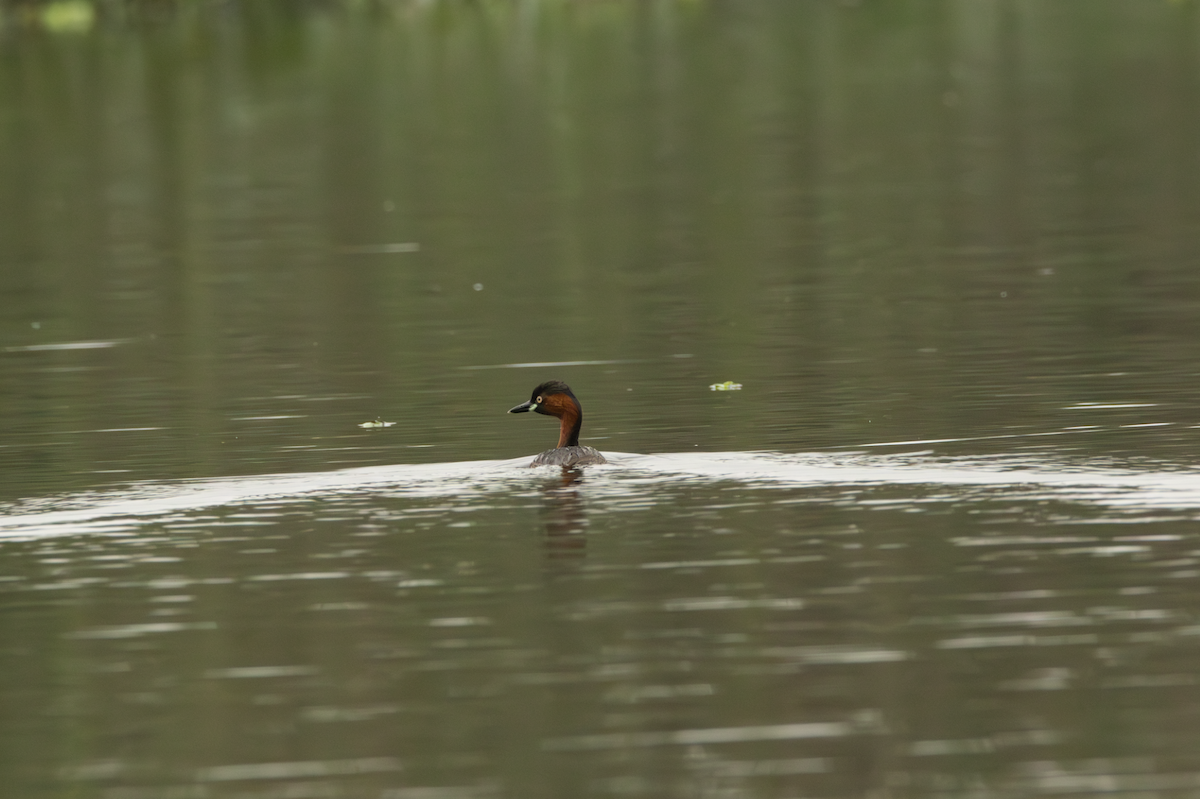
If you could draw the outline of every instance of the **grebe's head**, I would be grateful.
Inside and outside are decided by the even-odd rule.
[[[532,411],[546,415],[561,417],[568,413],[582,413],[578,402],[568,385],[560,381],[552,380],[541,384],[534,389],[528,402],[523,403],[509,410],[509,413],[520,413]]]

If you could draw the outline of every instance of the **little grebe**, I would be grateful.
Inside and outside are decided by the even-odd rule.
[[[534,388],[529,401],[510,409],[509,413],[521,413],[531,411],[560,418],[561,424],[559,441],[556,448],[543,452],[534,459],[531,466],[553,465],[576,466],[606,463],[606,459],[595,448],[579,445],[579,436],[582,425],[582,410],[580,404],[568,386],[560,381],[548,381]]]

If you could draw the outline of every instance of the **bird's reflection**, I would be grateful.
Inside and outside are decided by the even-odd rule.
[[[579,487],[583,479],[583,471],[579,468],[562,467],[561,474],[546,482],[541,489],[543,495],[542,512],[547,556],[553,558],[572,558],[583,557],[586,553],[586,530],[587,522],[583,502],[579,492]]]

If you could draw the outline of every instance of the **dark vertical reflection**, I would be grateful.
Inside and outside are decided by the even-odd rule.
[[[546,556],[555,559],[583,557],[586,553],[587,541],[587,518],[581,492],[584,475],[584,469],[563,467],[560,474],[543,484],[540,490],[542,495],[541,514],[545,537]]]

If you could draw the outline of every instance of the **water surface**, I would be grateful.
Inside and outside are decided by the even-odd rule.
[[[1197,414],[1200,230],[1195,3],[1058,3],[534,2],[96,6],[73,0],[37,12],[0,6],[0,733],[0,780],[14,796],[118,799],[596,797],[1192,796],[1200,785]],[[614,457],[580,474],[524,467],[556,434],[548,419],[505,416],[539,381],[566,379],[585,404],[584,441]]]

